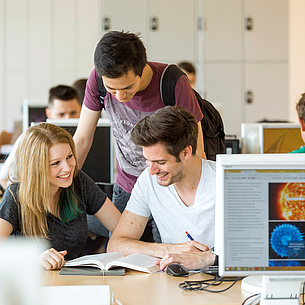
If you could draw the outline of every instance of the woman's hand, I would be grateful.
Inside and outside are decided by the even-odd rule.
[[[47,250],[42,253],[40,259],[41,263],[45,268],[47,270],[54,270],[59,269],[63,266],[65,262],[64,257],[67,253],[67,251],[66,250],[62,251],[57,251],[53,248]]]

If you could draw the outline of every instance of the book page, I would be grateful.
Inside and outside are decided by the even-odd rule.
[[[159,266],[154,264],[154,263],[158,258],[142,254],[133,254],[116,260],[106,265],[106,269],[108,269],[112,267],[118,266],[132,269],[149,273],[153,273],[154,272],[159,271]]]
[[[64,266],[95,266],[100,268],[101,269],[106,269],[105,266],[111,262],[123,257],[124,256],[118,253],[100,253],[102,254],[89,255],[83,256],[66,262]]]

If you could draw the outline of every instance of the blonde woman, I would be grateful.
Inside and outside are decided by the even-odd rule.
[[[5,193],[0,205],[0,237],[4,238],[13,235],[22,235],[30,237],[41,238],[48,240],[52,248],[45,251],[41,256],[42,264],[47,270],[58,269],[63,266],[65,259],[72,259],[81,256],[88,233],[86,214],[92,214],[112,232],[118,221],[120,213],[106,195],[86,174],[78,170],[77,162],[75,156],[75,146],[71,135],[63,129],[52,124],[42,123],[28,129],[18,147],[16,154],[15,165],[18,182],[12,184]]]

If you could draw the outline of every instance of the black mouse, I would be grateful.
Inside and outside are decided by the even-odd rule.
[[[185,276],[189,275],[189,271],[182,265],[178,263],[173,263],[169,265],[168,265],[166,269],[166,273],[169,275],[174,276]]]

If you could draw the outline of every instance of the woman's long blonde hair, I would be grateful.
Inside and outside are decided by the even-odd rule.
[[[15,163],[13,165],[20,184],[17,194],[20,204],[22,224],[22,233],[27,236],[31,236],[48,238],[47,217],[47,213],[51,211],[50,185],[49,178],[49,149],[52,144],[59,143],[66,143],[70,145],[73,155],[76,156],[75,151],[75,145],[72,136],[66,131],[58,126],[46,123],[41,124],[28,128],[18,146],[16,153]],[[78,170],[77,161],[76,162],[73,178],[77,174]]]

